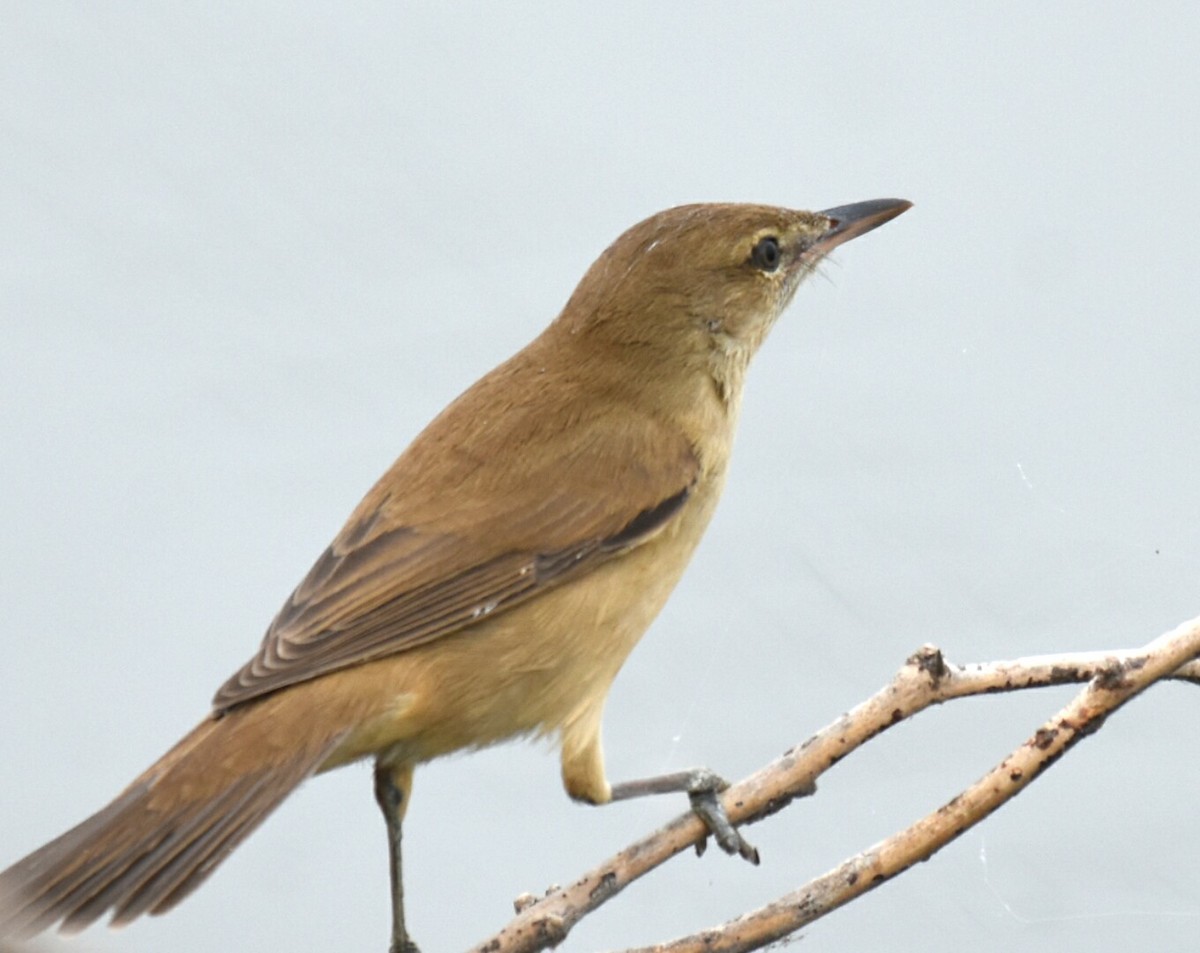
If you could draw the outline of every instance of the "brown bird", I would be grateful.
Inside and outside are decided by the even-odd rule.
[[[887,198],[812,213],[755,205],[717,204],[674,207],[625,231],[592,265],[556,320],[532,343],[470,387],[422,432],[367,495],[270,625],[256,656],[218,690],[211,711],[198,726],[98,813],[0,873],[0,936],[28,937],[59,922],[65,932],[81,930],[111,909],[114,926],[170,909],[187,895],[307,777],[371,755],[375,760],[375,793],[387,822],[393,891],[392,953],[414,950],[404,924],[399,836],[415,765],[457,750],[478,748],[520,735],[554,736],[561,744],[562,781],[570,797],[593,804],[660,791],[686,791],[724,849],[757,857],[730,825],[715,795],[724,782],[703,769],[611,786],[605,775],[599,729],[606,695],[623,662],[674,588],[713,513],[723,486],[748,363],[802,280],[832,248],[901,214],[911,203]]]

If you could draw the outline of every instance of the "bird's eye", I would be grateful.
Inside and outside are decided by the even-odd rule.
[[[779,267],[781,260],[781,252],[778,239],[772,235],[763,238],[754,245],[751,254],[751,261],[755,267],[765,272],[773,272]]]

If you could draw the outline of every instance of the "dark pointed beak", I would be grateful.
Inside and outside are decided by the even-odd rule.
[[[830,227],[809,249],[824,255],[837,246],[869,231],[895,218],[913,205],[910,201],[899,199],[876,199],[824,210],[818,213],[830,220]]]

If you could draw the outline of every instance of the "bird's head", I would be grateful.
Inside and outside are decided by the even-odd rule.
[[[658,213],[626,230],[598,259],[583,278],[557,323],[571,334],[644,355],[660,363],[665,371],[680,359],[694,367],[696,358],[733,361],[743,367],[789,302],[800,283],[833,248],[892,219],[910,207],[909,201],[885,198],[815,212],[746,204],[702,204],[681,206]]]

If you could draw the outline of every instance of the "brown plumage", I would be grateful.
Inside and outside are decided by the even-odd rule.
[[[267,704],[233,713],[227,718],[208,717],[104,809],[0,874],[0,921],[6,934],[28,937],[62,919],[64,933],[83,929],[110,908],[114,911],[113,924],[125,923],[143,913],[164,913],[189,893],[306,777],[334,750],[344,733],[325,733],[290,743],[273,730],[272,717],[291,702],[282,695]],[[257,764],[247,763],[250,751],[255,753]]]
[[[81,929],[111,909],[115,924],[168,909],[189,893],[307,776],[367,756],[377,757],[377,794],[390,824],[395,885],[399,897],[399,830],[414,765],[443,754],[527,734],[553,734],[560,740],[564,786],[574,798],[602,804],[614,794],[605,776],[599,733],[604,698],[622,663],[675,586],[712,514],[724,481],[747,363],[801,280],[832,247],[901,213],[909,203],[883,200],[816,213],[743,205],[697,205],[668,210],[629,229],[590,268],[558,319],[530,345],[472,386],[428,426],[373,488],[274,619],[256,656],[217,691],[212,714],[107,807],[0,874],[0,935],[30,935],[61,921],[65,930]],[[397,899],[393,950],[412,949]]]

